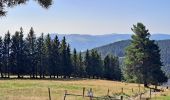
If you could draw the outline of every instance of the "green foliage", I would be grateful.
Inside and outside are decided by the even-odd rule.
[[[56,75],[58,77],[60,74],[61,76],[61,63],[60,50],[59,52],[60,47],[60,43],[57,35],[56,34],[55,38],[52,43],[52,61],[53,67],[54,71],[53,69],[54,73],[53,72],[55,78]]]
[[[79,72],[80,68],[79,70],[78,61],[78,57],[76,49],[74,49],[73,52],[72,58],[73,70],[73,74],[76,78],[78,76]]]
[[[119,66],[119,62],[118,57],[115,57],[111,55],[107,55],[104,59],[104,77],[111,80],[121,80],[121,70]]]
[[[29,69],[30,77],[31,75],[34,79],[35,78],[36,70],[36,37],[34,31],[34,30],[31,26],[30,32],[29,32],[27,37],[26,40],[27,49],[28,51],[27,50],[28,63],[27,63],[29,66],[28,71]]]
[[[104,59],[103,61],[101,57],[101,55],[95,50],[91,50],[90,53],[88,49],[86,52],[85,58],[85,62],[84,60],[85,65],[86,73],[89,78],[91,77],[96,78],[103,78],[111,80],[121,80],[121,69],[120,69],[118,57],[114,57],[111,55],[107,55]]]
[[[38,73],[40,77],[41,78],[45,76],[45,66],[44,68],[45,62],[45,50],[44,37],[43,32],[40,37],[37,39],[36,44],[36,53],[37,51],[36,56],[36,63],[37,61],[36,70],[37,68],[36,77]]]
[[[85,67],[83,60],[82,54],[81,51],[78,55],[78,64],[77,65],[79,70],[78,71],[78,76],[81,77],[85,77],[86,74]]]
[[[155,41],[149,39],[150,35],[150,34],[143,24],[141,23],[137,23],[137,25],[134,25],[132,29],[133,32],[135,33],[132,37],[131,45],[126,49],[126,54],[124,64],[125,62],[124,69],[124,78],[128,81],[132,81],[142,83],[144,83],[146,87],[147,85],[147,84],[151,83],[152,84],[158,85],[158,83],[162,83],[167,81],[167,79],[161,69],[162,64],[159,52],[160,52],[159,48],[157,44],[155,44]],[[130,73],[132,74],[129,74]]]
[[[17,31],[12,37],[11,46],[11,50],[10,57],[11,67],[12,65],[11,69],[13,73],[13,74],[17,74],[19,79],[21,77],[20,74],[23,75],[27,72],[26,71],[24,67],[23,67],[26,63],[26,58],[27,60],[26,55],[26,51],[25,53],[26,49],[26,45],[23,39],[23,31],[21,27],[20,32]]]
[[[3,41],[1,36],[0,38],[0,69],[1,77],[3,77]]]
[[[3,68],[2,69],[5,75],[5,77],[9,77],[9,73],[10,67],[9,69],[10,65],[10,49],[11,43],[11,39],[9,31],[8,30],[7,34],[5,34],[3,45],[3,50],[2,48],[3,56]]]
[[[54,67],[56,66],[53,66],[52,53],[52,41],[49,34],[48,34],[45,39],[45,66],[47,70],[46,69],[46,74],[49,75],[50,75],[50,79],[52,74],[53,76],[54,74]]]
[[[0,3],[0,16],[2,16],[6,15],[7,10],[6,12],[5,10],[9,7],[12,7],[17,6],[23,4],[24,4],[28,1],[30,0],[1,0]],[[38,5],[39,3],[42,7],[46,8],[49,8],[53,1],[51,0],[34,0],[38,2]]]

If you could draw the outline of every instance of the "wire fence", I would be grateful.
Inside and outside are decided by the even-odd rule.
[[[3,94],[14,94],[9,97],[5,97],[1,100],[150,100],[151,98],[154,100],[159,100],[157,97],[158,93],[160,94],[167,89],[169,88],[167,87],[161,87],[160,92],[156,91],[152,88],[144,88],[139,86],[138,89],[132,87],[131,89],[127,89],[126,87],[120,89],[120,90],[116,92],[115,89],[109,88],[111,89],[105,89],[107,90],[103,91],[102,92],[103,95],[98,95],[97,91],[96,91],[91,88],[87,87],[83,87],[82,90],[80,90],[77,92],[72,91],[68,89],[69,90],[55,90],[57,89],[50,87],[52,88],[41,89],[41,87],[37,88],[33,88],[21,89],[20,88],[16,89],[12,89],[12,87],[11,86],[11,91],[7,91]],[[127,91],[132,93],[130,96],[127,92]],[[1,96],[1,91],[0,94]]]

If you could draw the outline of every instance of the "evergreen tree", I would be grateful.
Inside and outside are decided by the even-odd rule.
[[[2,37],[0,37],[0,70],[1,78],[5,77],[3,75],[3,44]]]
[[[8,31],[6,35],[5,33],[5,35],[3,43],[3,68],[5,75],[5,77],[9,77],[9,73],[10,69],[9,66],[10,68],[10,60],[9,62],[10,58],[10,49],[11,43],[11,39],[9,31]]]
[[[161,69],[161,68],[163,65],[160,59],[161,59],[160,56],[160,52],[159,48],[157,44],[156,45],[154,40],[151,40],[147,43],[148,47],[148,59],[146,60],[148,64],[149,69],[148,76],[145,77],[148,77],[147,82],[148,83],[150,83],[156,86],[155,88],[157,88],[157,85],[160,85],[158,84],[163,83],[167,81],[167,78]]]
[[[76,77],[78,76],[79,70],[78,61],[78,57],[76,49],[75,50],[74,48],[72,57],[73,67],[73,76]]]
[[[85,63],[87,75],[88,75],[90,79],[90,77],[96,78],[94,77],[98,78],[103,76],[103,64],[101,59],[101,55],[98,54],[96,50],[92,50],[90,54],[88,50],[87,50],[85,58]]]
[[[66,75],[65,71],[67,70],[66,63],[65,63],[67,59],[67,45],[65,37],[63,37],[63,38],[60,45],[61,61],[62,70],[62,74],[66,79]]]
[[[111,79],[118,80],[120,81],[121,79],[121,70],[119,64],[119,58],[117,57],[111,56],[110,59],[110,66],[111,70],[109,71],[113,71],[113,74],[110,72],[113,76],[110,76],[113,78]]]
[[[121,80],[121,70],[120,70],[118,57],[115,57],[111,55],[107,55],[104,59],[104,76],[106,79],[113,80]]]
[[[111,75],[109,74],[114,74],[114,70],[110,67],[114,67],[112,66],[111,65],[111,60],[109,55],[107,55],[104,59],[104,77],[107,79],[113,79],[111,78],[115,75]]]
[[[19,32],[18,31],[14,33],[16,34],[14,35],[13,35],[11,40],[12,40],[11,52],[10,57],[11,59],[10,60],[12,64],[13,68],[12,66],[12,70],[13,74],[17,74],[18,76],[19,79],[20,74],[18,70],[16,69],[20,69],[16,67],[18,67],[18,60],[19,56],[18,58],[19,53],[18,55],[19,51],[18,53],[19,49],[18,51],[19,47]]]
[[[53,76],[54,74],[54,67],[52,61],[52,41],[49,34],[48,34],[45,40],[45,53],[46,57],[45,55],[46,59],[46,70],[47,68],[46,72],[47,70],[47,75],[49,75],[51,79],[52,74]]]
[[[91,77],[93,72],[93,68],[91,66],[91,55],[89,51],[90,50],[87,50],[85,55],[85,59],[84,63],[86,67],[86,72],[88,77],[90,78]]]
[[[53,41],[52,46],[52,61],[54,65],[53,64],[54,70],[54,79],[56,75],[58,79],[59,74],[60,76],[61,74],[61,59],[59,50],[60,48],[60,43],[57,35],[56,35]]]
[[[67,46],[66,53],[66,63],[65,61],[66,65],[66,68],[65,73],[67,77],[68,75],[69,79],[72,73],[73,73],[73,69],[71,57],[70,47],[69,43]]]
[[[91,73],[94,79],[96,76],[98,78],[103,76],[102,73],[103,75],[102,71],[103,73],[103,68],[102,64],[103,66],[102,62],[101,57],[96,50],[92,50],[91,53],[91,62],[90,60],[91,64],[90,62],[91,65],[89,66],[93,67],[90,69],[92,69],[92,73]]]
[[[127,48],[126,53],[125,63],[124,70],[124,78],[129,81],[137,82],[142,83],[146,86],[150,83],[153,83],[154,81],[154,84],[160,83],[167,80],[166,76],[165,76],[160,67],[162,66],[162,64],[160,60],[160,56],[159,52],[160,52],[158,47],[155,43],[155,42],[149,39],[150,35],[150,34],[143,24],[141,23],[137,23],[137,25],[134,25],[132,29],[133,32],[135,33],[132,37],[131,45]],[[158,76],[163,78],[163,81],[158,80]],[[156,72],[158,73],[153,73]],[[132,74],[129,74],[130,73]],[[157,74],[159,75],[156,75]]]
[[[37,56],[36,54],[37,64],[36,66],[37,72],[36,74],[39,74],[40,78],[44,77],[43,78],[45,77],[45,69],[46,71],[44,64],[45,66],[45,48],[44,41],[44,37],[43,32],[40,37],[37,39],[36,46],[36,50],[37,54],[36,52]]]
[[[19,66],[19,71],[21,75],[25,75],[28,71],[27,70],[28,66],[27,65],[26,66],[27,62],[28,57],[27,59],[26,48],[27,50],[26,46],[26,42],[24,40],[23,30],[21,26],[19,34],[19,52],[18,50],[19,54],[19,63],[17,64],[19,64],[18,68]]]
[[[35,78],[36,68],[36,39],[34,31],[32,27],[31,27],[30,31],[26,39],[27,41],[28,54],[27,52],[28,56],[27,54],[29,61],[28,59],[28,64],[30,67],[29,72],[30,70],[30,77],[33,76],[31,77]]]
[[[78,55],[78,63],[77,61],[78,64],[77,65],[79,69],[78,74],[79,77],[85,77],[85,67],[83,61],[82,53],[80,52]]]

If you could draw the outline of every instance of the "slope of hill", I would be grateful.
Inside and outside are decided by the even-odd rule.
[[[101,53],[102,57],[104,57],[108,54],[110,54],[120,57],[124,57],[125,55],[125,51],[126,47],[130,45],[130,40],[124,40],[122,41],[121,41],[113,43],[106,45],[96,48],[95,49],[99,52]],[[170,71],[170,40],[159,40],[155,42],[158,44],[161,51],[160,54],[161,52],[161,59],[164,65],[163,67],[163,71],[164,69],[169,76],[170,74],[169,75]]]
[[[57,34],[60,40],[64,37],[62,36],[65,36],[67,40],[68,43],[70,43],[72,49],[75,48],[79,51],[84,51],[88,49],[90,49],[101,46],[111,43],[123,40],[127,40],[131,38],[131,34],[119,34],[113,33],[115,34],[111,34],[97,35],[89,35],[73,34]],[[158,40],[170,39],[170,35],[166,34],[153,34],[151,37],[151,39]],[[51,34],[52,40],[56,34]]]

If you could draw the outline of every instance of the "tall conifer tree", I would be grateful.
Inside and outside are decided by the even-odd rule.
[[[57,79],[60,74],[61,76],[61,59],[59,50],[60,48],[60,43],[57,35],[56,35],[53,41],[52,46],[52,61],[54,65],[53,64],[54,69],[53,67],[54,71],[53,69],[54,73],[54,77],[57,76]]]
[[[28,34],[27,39],[26,37],[28,50],[28,55],[27,55],[29,59],[28,62],[29,62],[30,70],[29,68],[30,73],[30,77],[33,76],[31,77],[35,78],[36,68],[36,57],[35,59],[36,53],[36,37],[34,31],[34,30],[31,26],[30,32]]]
[[[5,77],[9,77],[10,65],[10,60],[9,62],[10,58],[10,52],[11,40],[10,33],[8,30],[7,35],[6,33],[4,38],[3,45],[3,63],[4,69]]]
[[[142,23],[137,23],[137,25],[134,25],[132,29],[132,31],[136,34],[132,35],[131,45],[126,49],[126,54],[124,70],[124,76],[126,80],[131,81],[142,83],[146,86],[150,83],[154,83],[156,85],[159,83],[161,83],[167,80],[166,76],[165,75],[162,71],[161,68],[162,64],[160,60],[160,51],[156,43],[148,38],[150,38],[150,34],[146,28]],[[159,77],[163,77],[161,79],[160,81]],[[156,75],[157,74],[159,75]]]

